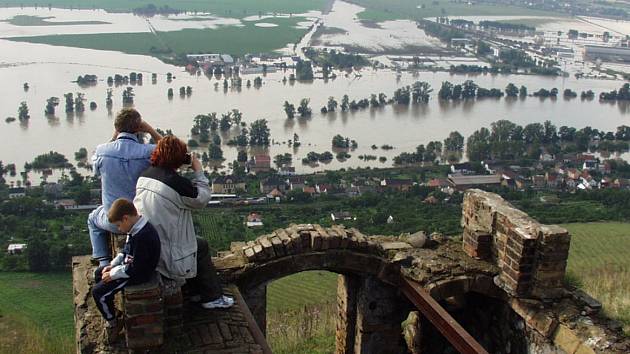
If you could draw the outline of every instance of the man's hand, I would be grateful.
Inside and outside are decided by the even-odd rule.
[[[163,138],[162,137],[150,124],[143,120],[142,120],[138,128],[138,132],[142,132],[150,134],[151,138],[153,139],[155,143],[156,143]]]
[[[102,280],[104,283],[108,283],[112,281],[111,275],[109,271],[108,271],[102,274]]]
[[[153,129],[150,124],[143,120],[142,120],[138,128],[138,132],[150,133]]]
[[[112,266],[110,265],[108,266],[107,266],[102,269],[102,273],[101,273],[102,275],[106,273],[107,272],[109,272],[112,268]]]
[[[198,172],[202,171],[202,167],[201,162],[197,159],[196,154],[192,153],[191,154],[191,159],[192,163],[191,164],[191,169],[192,167],[193,171]]]

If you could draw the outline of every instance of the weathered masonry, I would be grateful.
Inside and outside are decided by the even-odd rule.
[[[144,289],[131,289],[122,298],[126,319],[143,319],[129,322],[131,338],[115,347],[103,347],[93,335],[103,325],[94,314],[94,306],[85,294],[89,286],[86,275],[90,270],[84,259],[75,259],[74,278],[78,352],[125,353],[129,348],[163,352],[201,353],[264,353],[270,351],[264,337],[266,326],[266,287],[268,283],[288,275],[308,270],[328,270],[338,273],[336,353],[509,353],[513,354],[542,353],[573,354],[630,352],[630,340],[621,333],[621,326],[601,315],[599,303],[579,290],[568,288],[563,283],[571,236],[562,228],[540,224],[496,195],[477,190],[469,190],[464,198],[462,224],[464,231],[463,239],[447,239],[434,234],[425,241],[422,236],[368,236],[355,229],[347,229],[342,226],[292,225],[246,243],[233,243],[230,251],[222,252],[215,262],[227,283],[225,288],[236,296],[239,306],[227,312],[205,312],[191,307],[178,291],[148,284]],[[143,343],[135,342],[133,333],[142,333]]]

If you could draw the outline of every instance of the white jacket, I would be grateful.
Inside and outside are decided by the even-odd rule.
[[[161,256],[156,269],[164,276],[182,284],[187,279],[195,277],[197,273],[196,259],[197,249],[197,244],[192,215],[192,210],[204,208],[211,199],[211,193],[207,178],[201,172],[196,173],[192,183],[180,176],[172,176],[164,177],[158,168],[151,167],[138,179],[134,203],[140,215],[146,217],[159,233],[161,244]],[[181,189],[196,190],[196,196],[182,194]],[[152,169],[158,173],[151,173]]]

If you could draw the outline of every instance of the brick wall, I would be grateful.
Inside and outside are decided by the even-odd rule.
[[[566,230],[557,226],[542,225],[495,194],[473,189],[466,192],[463,204],[463,214],[462,218],[464,251],[473,258],[488,260],[496,263],[500,270],[498,282],[507,292],[514,296],[521,297],[554,298],[561,295],[571,237]]]
[[[125,330],[128,349],[136,349],[153,348],[161,346],[164,342],[164,305],[160,285],[156,275],[151,281],[137,285],[125,287],[123,294],[123,299]]]

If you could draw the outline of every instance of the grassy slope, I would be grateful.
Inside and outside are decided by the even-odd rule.
[[[129,12],[135,8],[142,7],[152,3],[158,7],[166,6],[185,11],[198,11],[211,12],[220,16],[241,17],[269,12],[288,13],[302,13],[312,10],[322,10],[328,0],[267,0],[263,1],[257,0],[180,0],[176,1],[166,0],[138,0],[134,1],[124,0],[48,0],[44,1],[34,0],[2,0],[2,6],[31,6],[49,4],[53,7],[60,8],[80,8],[85,9],[100,8],[114,12]]]
[[[164,32],[158,32],[159,40],[154,34],[148,33],[97,34],[55,35],[11,38],[10,40],[35,43],[103,50],[119,51],[131,54],[153,55],[151,48],[165,49],[164,44],[178,54],[209,52],[220,52],[239,56],[248,53],[265,53],[284,47],[289,43],[295,43],[306,33],[306,29],[298,29],[294,27],[303,18],[273,18],[264,20],[265,23],[277,23],[279,27],[265,28],[256,27],[253,22],[245,22],[245,27],[227,26],[222,26],[216,29],[186,29],[178,31]]]
[[[398,19],[415,19],[448,15],[448,16],[499,15],[540,16],[548,16],[553,15],[548,12],[512,6],[499,6],[479,4],[470,6],[462,2],[452,2],[445,0],[440,0],[435,6],[432,0],[390,0],[386,1],[378,0],[351,0],[351,2],[366,8],[366,11],[362,12],[357,16],[361,19],[376,21],[382,21]],[[424,5],[425,9],[418,9],[419,5]]]
[[[630,223],[612,223],[583,223],[562,225],[569,230],[572,236],[568,272],[573,279],[577,279],[583,289],[602,303],[605,311],[608,315],[623,322],[626,333],[630,333],[630,256]]]
[[[9,320],[5,324],[8,328],[15,329],[24,342],[12,343],[13,336],[0,336],[0,347],[5,346],[14,353],[32,353],[36,352],[47,353],[64,353],[71,352],[74,346],[73,339],[74,329],[73,322],[71,273],[36,274],[28,273],[8,273],[0,272],[0,314],[3,320]]]

